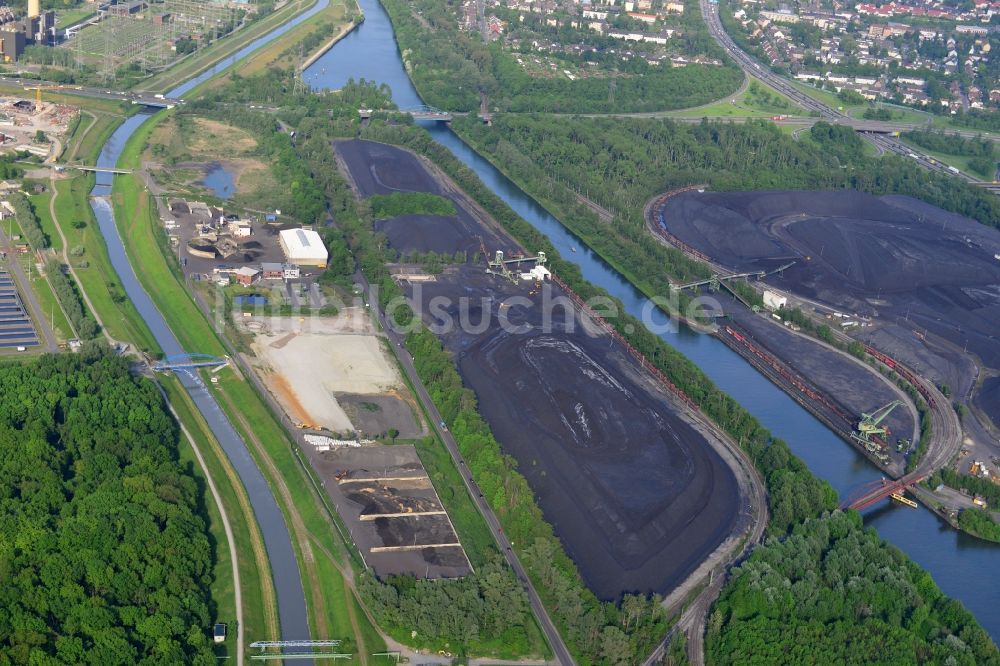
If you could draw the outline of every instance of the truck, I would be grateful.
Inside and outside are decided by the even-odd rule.
[[[948,166],[948,170],[954,172],[952,173],[958,174],[960,173],[959,169],[953,166]]]

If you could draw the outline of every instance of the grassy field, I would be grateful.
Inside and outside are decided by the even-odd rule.
[[[262,72],[268,67],[285,65],[298,61],[298,55],[294,47],[308,39],[316,39],[312,36],[318,33],[324,44],[336,35],[330,29],[346,30],[348,25],[345,19],[347,8],[343,2],[331,1],[327,7],[259,50],[230,72],[245,76],[249,76]],[[219,77],[217,84],[223,83],[226,77]],[[312,54],[306,53],[306,58]]]
[[[72,26],[85,20],[97,14],[93,6],[87,5],[68,9],[57,12],[56,19],[56,27],[62,29]]]
[[[747,117],[768,118],[775,115],[805,115],[805,111],[790,99],[758,80],[751,77],[749,87],[733,96],[704,106],[672,112],[666,115],[682,117]]]
[[[901,136],[901,141],[907,145],[931,157],[948,166],[952,166],[963,172],[988,181],[994,180],[995,174],[978,172],[971,168],[969,164],[972,158],[930,151],[909,140]]]

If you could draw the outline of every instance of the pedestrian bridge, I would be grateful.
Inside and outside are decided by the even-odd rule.
[[[165,357],[162,361],[157,362],[152,365],[153,371],[167,371],[181,369],[185,369],[207,367],[217,367],[227,365],[230,361],[226,358],[205,354],[194,353],[169,356]]]

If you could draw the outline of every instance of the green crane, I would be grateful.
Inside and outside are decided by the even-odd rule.
[[[862,417],[858,423],[856,432],[852,433],[852,437],[859,442],[863,444],[871,451],[873,446],[877,447],[878,443],[872,438],[886,436],[890,429],[882,423],[894,409],[903,403],[899,400],[895,400],[870,413],[862,413]]]

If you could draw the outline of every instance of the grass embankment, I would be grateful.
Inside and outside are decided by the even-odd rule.
[[[240,31],[219,41],[183,60],[163,72],[143,81],[134,88],[137,90],[164,93],[182,84],[218,62],[233,55],[256,39],[266,34],[300,13],[306,11],[314,5],[317,0],[293,0],[280,9]]]
[[[344,577],[353,575],[347,544],[335,535],[336,520],[323,496],[318,492],[303,463],[299,460],[295,445],[263,399],[243,375],[228,369],[218,373],[220,384],[216,386],[219,403],[241,435],[275,493],[275,497],[287,521],[302,573],[312,629],[316,636],[348,639],[359,652],[383,651],[385,646],[376,630],[368,625],[368,616],[357,614],[353,590],[345,584]],[[152,199],[135,173],[116,178],[112,195],[118,227],[133,265],[142,266],[138,277],[166,320],[175,324],[173,330],[184,349],[223,356],[227,350],[181,280],[171,252],[163,253],[167,246]],[[131,137],[122,154],[119,166],[130,169],[138,166],[147,141],[157,123],[168,116],[167,111],[146,123]]]
[[[245,77],[259,73],[268,67],[277,66],[281,67],[293,63],[297,65],[302,57],[309,58],[318,48],[322,48],[332,39],[339,39],[353,27],[353,22],[344,18],[348,15],[347,2],[354,6],[353,0],[332,0],[325,8],[277,38],[235,68],[231,72]],[[306,47],[301,54],[298,49],[299,45],[311,45],[315,43],[315,48]],[[220,84],[225,83],[225,78],[221,77],[216,81]]]
[[[58,341],[63,342],[76,336],[63,311],[46,277],[42,275],[32,267],[30,275],[31,287],[35,294],[43,311],[43,315],[48,319]],[[50,214],[50,201],[53,193],[48,189],[45,193],[28,196],[34,208],[42,230],[49,240],[49,247],[58,253],[62,251],[62,243]]]
[[[708,117],[713,118],[740,117],[769,118],[776,115],[806,115],[806,111],[789,98],[755,78],[751,77],[747,87],[735,95],[704,106],[672,112],[664,115],[680,117]]]
[[[68,9],[57,12],[56,21],[56,28],[64,29],[85,21],[96,14],[94,7],[89,5],[80,7]]]
[[[166,376],[157,380],[167,393],[171,405],[197,445],[218,491],[232,529],[241,585],[244,636],[248,638],[247,643],[264,637],[275,638],[279,635],[274,591],[269,574],[269,566],[262,538],[251,506],[237,474],[188,395],[173,376]],[[231,552],[217,507],[207,488],[203,473],[186,438],[181,437],[181,461],[188,464],[189,471],[202,488],[209,529],[215,551],[212,592],[216,620],[230,624],[231,636],[235,635],[236,616]],[[220,658],[231,658],[235,651],[235,640],[230,640],[217,648],[216,653]]]
[[[964,173],[989,181],[994,181],[995,173],[985,173],[972,168],[969,162],[976,158],[967,156],[953,155],[929,150],[902,136],[901,141],[906,145],[921,153],[925,154],[947,166],[955,167]]]

